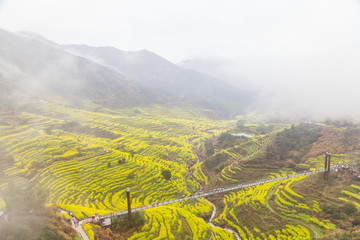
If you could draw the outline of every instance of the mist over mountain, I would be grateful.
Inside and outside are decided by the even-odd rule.
[[[217,110],[226,109],[230,112],[240,113],[245,111],[254,98],[254,95],[248,91],[242,90],[216,78],[210,76],[196,71],[182,68],[155,54],[146,50],[135,52],[128,52],[110,47],[92,47],[84,45],[66,45],[62,47],[73,54],[84,57],[113,68],[132,79],[142,86],[161,89],[171,93],[183,99],[190,99],[207,108]]]
[[[21,101],[26,101],[36,98],[47,98],[60,97],[67,102],[81,104],[82,99],[88,99],[95,103],[105,106],[127,107],[162,102],[169,98],[169,95],[139,86],[120,73],[112,69],[96,63],[87,59],[72,55],[64,51],[52,42],[34,35],[11,33],[4,30],[0,30],[0,80],[2,97],[10,97],[12,102]]]
[[[326,58],[324,55],[314,53],[313,56],[301,60],[287,59],[281,59],[281,63],[270,62],[268,58],[260,57],[257,59],[250,57],[247,62],[243,61],[241,62],[231,59],[207,57],[190,59],[177,64],[183,68],[192,69],[222,79],[232,85],[237,86],[241,85],[243,89],[253,92],[256,92],[258,96],[252,104],[252,110],[260,114],[276,117],[278,119],[289,119],[293,121],[322,120],[326,118],[335,118],[358,119],[360,115],[358,111],[360,99],[356,93],[359,81],[355,80],[360,77],[360,73],[357,68],[359,61],[358,49],[354,48],[351,53],[350,52],[343,53]],[[344,63],[349,60],[349,64]]]
[[[126,52],[110,47],[104,47],[96,48],[83,45],[72,45],[62,46],[45,38],[38,34],[29,32],[12,33],[4,30],[0,30],[0,73],[1,95],[6,105],[42,98],[56,98],[72,104],[81,107],[83,100],[87,99],[94,103],[108,107],[125,107],[142,106],[152,104],[193,104],[215,112],[221,117],[231,117],[246,110],[253,99],[253,95],[248,92],[237,89],[226,83],[217,79],[195,71],[183,69],[151,52],[146,50],[135,52]]]
[[[178,66],[185,69],[194,70],[203,74],[222,79],[227,78],[225,77],[226,67],[226,63],[228,63],[228,61],[224,59],[216,58],[196,58],[192,59],[188,59],[177,63]],[[224,80],[227,81],[228,79]]]

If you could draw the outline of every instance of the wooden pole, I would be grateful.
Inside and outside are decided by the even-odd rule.
[[[328,163],[327,165],[328,159],[328,154],[326,151],[325,156],[325,168],[324,175],[324,179],[327,179],[327,167]]]
[[[127,188],[127,196],[128,212],[128,221],[130,222],[132,220],[131,211],[131,203],[130,194],[130,190],[131,189]]]
[[[331,160],[331,153],[328,153],[328,166],[327,170],[328,172],[328,176],[330,174]]]

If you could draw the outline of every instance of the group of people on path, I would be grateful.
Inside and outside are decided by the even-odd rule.
[[[75,217],[73,213],[72,213],[69,209],[68,214],[71,218],[72,222],[74,223],[75,227],[79,226],[79,222]]]

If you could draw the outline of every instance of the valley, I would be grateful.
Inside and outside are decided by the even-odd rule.
[[[235,87],[221,80],[193,70],[185,69],[147,50],[129,52],[110,47],[92,47],[84,45],[61,45],[31,33],[14,33],[0,29],[0,240],[54,240],[103,240],[192,239],[197,240],[234,239],[238,240],[279,239],[360,239],[360,123],[355,119],[315,119],[290,115],[282,115],[274,110],[262,111],[258,101],[265,101],[261,92],[253,92]],[[331,153],[331,173],[323,173],[325,154]],[[131,193],[132,220],[128,220],[127,188]],[[107,224],[103,224],[96,218],[106,219]]]
[[[323,168],[324,158],[319,148],[330,148],[335,145],[338,150],[333,149],[332,164],[348,163],[355,167],[359,143],[357,134],[348,134],[348,140],[322,146],[322,138],[329,130],[340,138],[350,128],[338,128],[330,126],[271,124],[256,123],[236,125],[234,121],[212,120],[201,114],[196,109],[168,108],[160,106],[114,110],[99,108],[95,111],[72,108],[57,102],[49,102],[41,100],[25,107],[30,110],[1,115],[2,176],[1,192],[7,193],[9,186],[19,187],[34,185],[47,192],[46,205],[71,211],[78,220],[96,215],[106,215],[127,209],[126,188],[131,188],[132,208],[164,202],[198,193],[264,179],[283,177],[308,170]],[[304,176],[266,183],[202,198],[198,198],[149,209],[143,211],[145,222],[140,228],[132,228],[124,234],[116,231],[104,233],[98,226],[87,223],[83,225],[91,239],[105,239],[106,235],[111,235],[110,239],[122,239],[124,235],[131,239],[237,239],[267,239],[307,239],[330,235],[339,228],[346,232],[351,226],[341,223],[350,216],[357,220],[357,215],[342,215],[337,218],[325,212],[324,207],[330,204],[341,206],[349,203],[360,209],[359,183],[352,179],[352,175],[335,172],[327,185],[321,174]],[[230,133],[240,130],[254,136],[235,136]],[[162,174],[163,169],[171,171],[171,178],[167,181]],[[1,198],[1,207],[6,208],[6,196]],[[314,190],[323,185],[323,194]],[[279,154],[278,146],[282,146],[283,155]],[[293,144],[284,146],[282,141]],[[354,133],[358,128],[351,128]]]

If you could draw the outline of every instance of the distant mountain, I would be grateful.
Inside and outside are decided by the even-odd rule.
[[[13,33],[0,29],[0,77],[1,97],[11,97],[13,101],[20,100],[43,97],[53,98],[54,97],[60,97],[68,102],[75,103],[81,103],[81,100],[88,99],[95,103],[110,107],[129,107],[137,105],[145,105],[154,103],[165,102],[168,97],[168,95],[145,88],[140,86],[117,71],[84,58],[73,55],[63,50],[56,44],[38,36],[38,35],[19,33]]]
[[[181,98],[193,100],[200,104],[204,107],[216,110],[227,111],[234,113],[238,113],[244,111],[247,106],[252,102],[253,95],[248,92],[237,89],[227,83],[220,80],[198,72],[193,70],[184,69],[149,51],[145,50],[134,52],[127,52],[111,47],[92,47],[84,45],[64,45],[63,48],[73,54],[81,56],[90,59],[106,66],[108,66],[127,76],[143,86],[161,89],[169,92]]]
[[[257,92],[259,91],[254,89],[254,84],[249,79],[242,77],[241,73],[244,69],[239,69],[240,65],[233,60],[228,58],[216,58],[211,57],[207,58],[198,58],[188,59],[177,63],[177,66],[181,67],[185,69],[190,69],[211,76],[215,78],[221,79],[231,85],[243,89],[245,89],[251,92]]]
[[[195,71],[184,69],[151,52],[144,50],[137,52],[127,52],[109,47],[90,47],[83,45],[71,45],[61,46],[37,34],[27,32],[13,33],[0,29],[0,101],[7,104],[41,98],[50,99],[57,99],[76,106],[81,107],[85,99],[106,107],[116,108],[123,107],[143,106],[151,104],[162,104],[182,106],[191,105],[201,107],[212,117],[231,117],[235,114],[243,112],[252,100],[253,96],[249,93],[235,88],[228,84],[217,79]]]
[[[185,69],[194,70],[201,73],[217,78],[221,78],[221,68],[223,68],[226,63],[225,59],[223,61],[216,59],[203,59],[197,58],[195,59],[190,59],[179,62],[177,65],[178,66]]]

